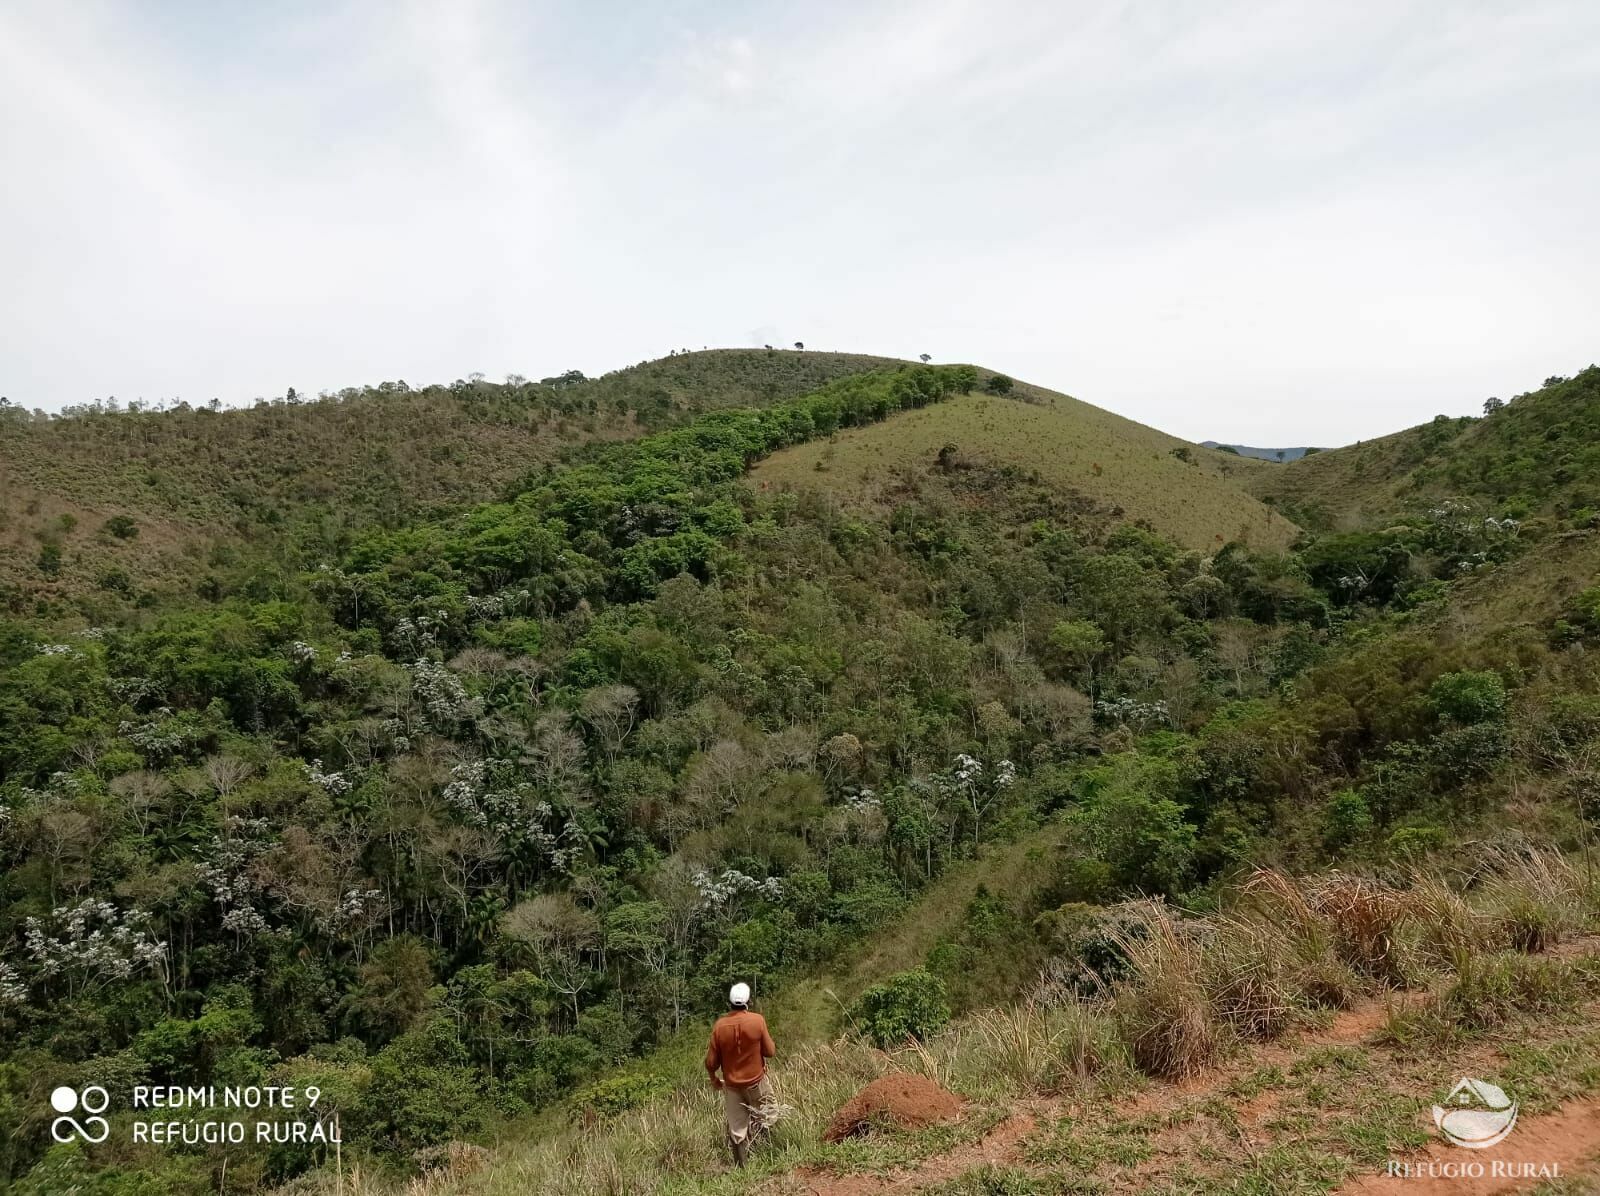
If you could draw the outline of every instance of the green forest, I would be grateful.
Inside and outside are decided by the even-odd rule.
[[[932,1021],[1009,1000],[1054,960],[1080,959],[1125,897],[1154,896],[1203,913],[1249,868],[1389,870],[1490,838],[1588,853],[1600,812],[1600,593],[1596,578],[1600,369],[1560,379],[1439,434],[1389,475],[1339,449],[1242,478],[1306,531],[1284,552],[1233,541],[1201,552],[1016,463],[993,464],[953,441],[929,460],[894,467],[874,500],[841,502],[828,485],[758,488],[745,475],[770,454],[984,388],[1006,402],[988,370],[858,360],[738,403],[726,388],[696,405],[694,379],[602,435],[573,435],[495,476],[493,495],[429,488],[419,510],[390,497],[333,531],[293,486],[260,490],[279,513],[159,585],[15,588],[0,621],[0,1176],[15,1193],[203,1193],[218,1188],[219,1148],[52,1145],[42,1130],[52,1086],[316,1084],[339,1114],[345,1156],[403,1178],[451,1141],[483,1141],[562,1105],[613,1113],[662,1090],[664,1070],[632,1062],[703,1028],[734,979],[773,994],[855,952],[958,864],[1052,826],[1063,832],[1042,884],[987,883],[917,967],[855,998],[854,1022],[888,1046]],[[228,1158],[227,1191],[267,1191],[325,1163],[329,1147],[290,1144]],[[109,540],[134,541],[147,512],[130,505]],[[445,454],[414,466],[446,476],[472,467]],[[1368,515],[1355,527],[1335,509],[1359,490]],[[1275,477],[1335,478],[1299,492]],[[51,568],[45,540],[23,572]]]

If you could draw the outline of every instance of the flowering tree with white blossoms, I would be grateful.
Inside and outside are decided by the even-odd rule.
[[[25,919],[23,958],[32,983],[48,993],[56,992],[69,998],[92,992],[145,971],[154,971],[165,986],[167,979],[167,944],[156,939],[149,931],[149,915],[139,910],[122,911],[109,902],[87,899],[74,905],[57,907],[46,917]],[[0,979],[12,994],[23,981],[23,972],[11,964]]]
[[[510,762],[475,760],[456,765],[442,794],[449,807],[463,822],[492,836],[505,858],[521,873],[515,881],[527,885],[545,868],[560,874],[568,874],[586,846],[587,837],[570,813],[562,815],[551,802],[540,797],[532,785],[517,782]]]
[[[26,984],[22,980],[21,973],[12,965],[0,961],[0,1007],[20,1005],[26,1001],[28,993]]]
[[[981,820],[1000,795],[1014,784],[1016,779],[1016,767],[1010,759],[1003,759],[996,764],[991,774],[986,777],[984,765],[974,757],[963,753],[958,755],[950,770],[936,779],[960,795],[973,820],[973,840],[975,848],[980,840]]]
[[[1130,728],[1137,733],[1142,733],[1154,727],[1168,724],[1169,712],[1166,702],[1160,700],[1145,702],[1126,696],[1099,700],[1095,704],[1095,714],[1102,722]]]
[[[199,878],[221,911],[223,928],[235,933],[236,941],[266,932],[270,927],[264,910],[266,896],[254,867],[255,862],[271,848],[266,820],[233,817],[226,821],[223,835],[214,838],[199,869]]]
[[[464,723],[474,722],[482,713],[482,702],[468,693],[460,677],[444,665],[425,657],[420,657],[407,667],[411,675],[413,697],[423,708],[428,726],[442,734],[452,734]]]

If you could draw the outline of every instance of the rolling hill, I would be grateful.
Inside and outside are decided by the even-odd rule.
[[[1551,377],[1542,387],[1489,410],[1482,419],[1437,417],[1432,422],[1380,438],[1311,455],[1276,471],[1252,473],[1245,478],[1247,489],[1276,503],[1287,514],[1314,528],[1354,527],[1421,509],[1444,497],[1471,500],[1493,515],[1546,517],[1569,526],[1583,525],[1600,511],[1600,368],[1591,366],[1571,378]]]
[[[90,415],[59,469],[6,445],[41,504],[113,496],[93,528],[60,528],[58,567],[0,611],[0,1178],[15,1190],[300,1193],[940,1192],[1049,1194],[1077,1188],[1226,1191],[1239,1133],[1257,1143],[1237,1190],[1327,1192],[1393,1153],[1415,1152],[1434,1067],[1502,1067],[1541,1116],[1595,1087],[1593,792],[1600,742],[1600,540],[1574,504],[1588,484],[1589,373],[1449,433],[1414,429],[1364,457],[1271,464],[1207,451],[1068,398],[965,367],[759,353],[681,356],[596,382],[368,395],[258,412]],[[45,1112],[56,1083],[316,1085],[344,1129],[342,1151],[296,1142],[266,1153],[210,1142],[168,1153],[134,1144],[123,1106],[104,1145],[51,1144]],[[726,1171],[696,1052],[733,979],[751,982],[781,1035],[780,1094],[796,1111],[746,1174]],[[852,1090],[884,1071],[923,1071],[966,1101],[957,1123],[822,1142],[819,1130]],[[160,510],[191,573],[73,588],[95,552],[150,553]],[[1306,532],[1249,492],[1319,476],[1350,530]],[[181,463],[198,440],[242,476],[241,504],[214,470],[137,493],[126,461]],[[371,420],[374,443],[406,446],[396,506],[351,496],[369,461],[353,446]],[[1421,494],[1528,504],[1538,518],[1487,523],[1453,502],[1389,519]],[[472,478],[472,437],[499,421],[515,433]],[[1375,1099],[1330,1101],[1330,1078],[1354,1075]],[[422,405],[447,453],[413,442]]]
[[[39,419],[18,408],[0,408],[0,595],[17,604],[101,592],[108,602],[144,591],[191,587],[219,565],[274,548],[289,561],[336,553],[364,528],[387,527],[498,497],[524,474],[588,442],[631,438],[710,410],[773,403],[840,377],[890,364],[887,359],[851,354],[762,350],[716,350],[674,355],[589,380],[492,383],[477,379],[413,389],[400,381],[309,399],[277,399],[244,409],[81,410],[64,418]]]
[[[881,504],[902,470],[925,471],[949,445],[963,461],[1027,471],[1051,488],[1078,495],[1116,518],[1144,524],[1189,548],[1213,550],[1232,540],[1266,549],[1287,547],[1300,529],[1244,490],[1245,480],[1272,466],[1191,444],[1067,396],[1019,382],[1008,395],[974,394],[934,407],[902,413],[882,423],[781,451],[756,467],[751,478],[760,488],[824,490],[836,500]]]

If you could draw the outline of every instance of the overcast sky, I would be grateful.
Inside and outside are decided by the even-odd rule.
[[[609,370],[678,348],[779,343],[978,362],[1187,436],[1264,444],[1339,443],[1479,406],[1600,358],[1600,5],[1591,0],[1270,4],[941,0],[751,3],[213,3],[0,2],[0,395],[46,409],[107,395],[227,402],[380,381]]]

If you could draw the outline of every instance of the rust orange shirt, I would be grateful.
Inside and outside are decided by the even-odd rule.
[[[705,1068],[713,1077],[721,1068],[723,1080],[734,1087],[743,1088],[758,1082],[765,1075],[765,1060],[774,1056],[775,1046],[762,1015],[746,1010],[735,1010],[723,1016],[714,1024],[705,1060]]]

